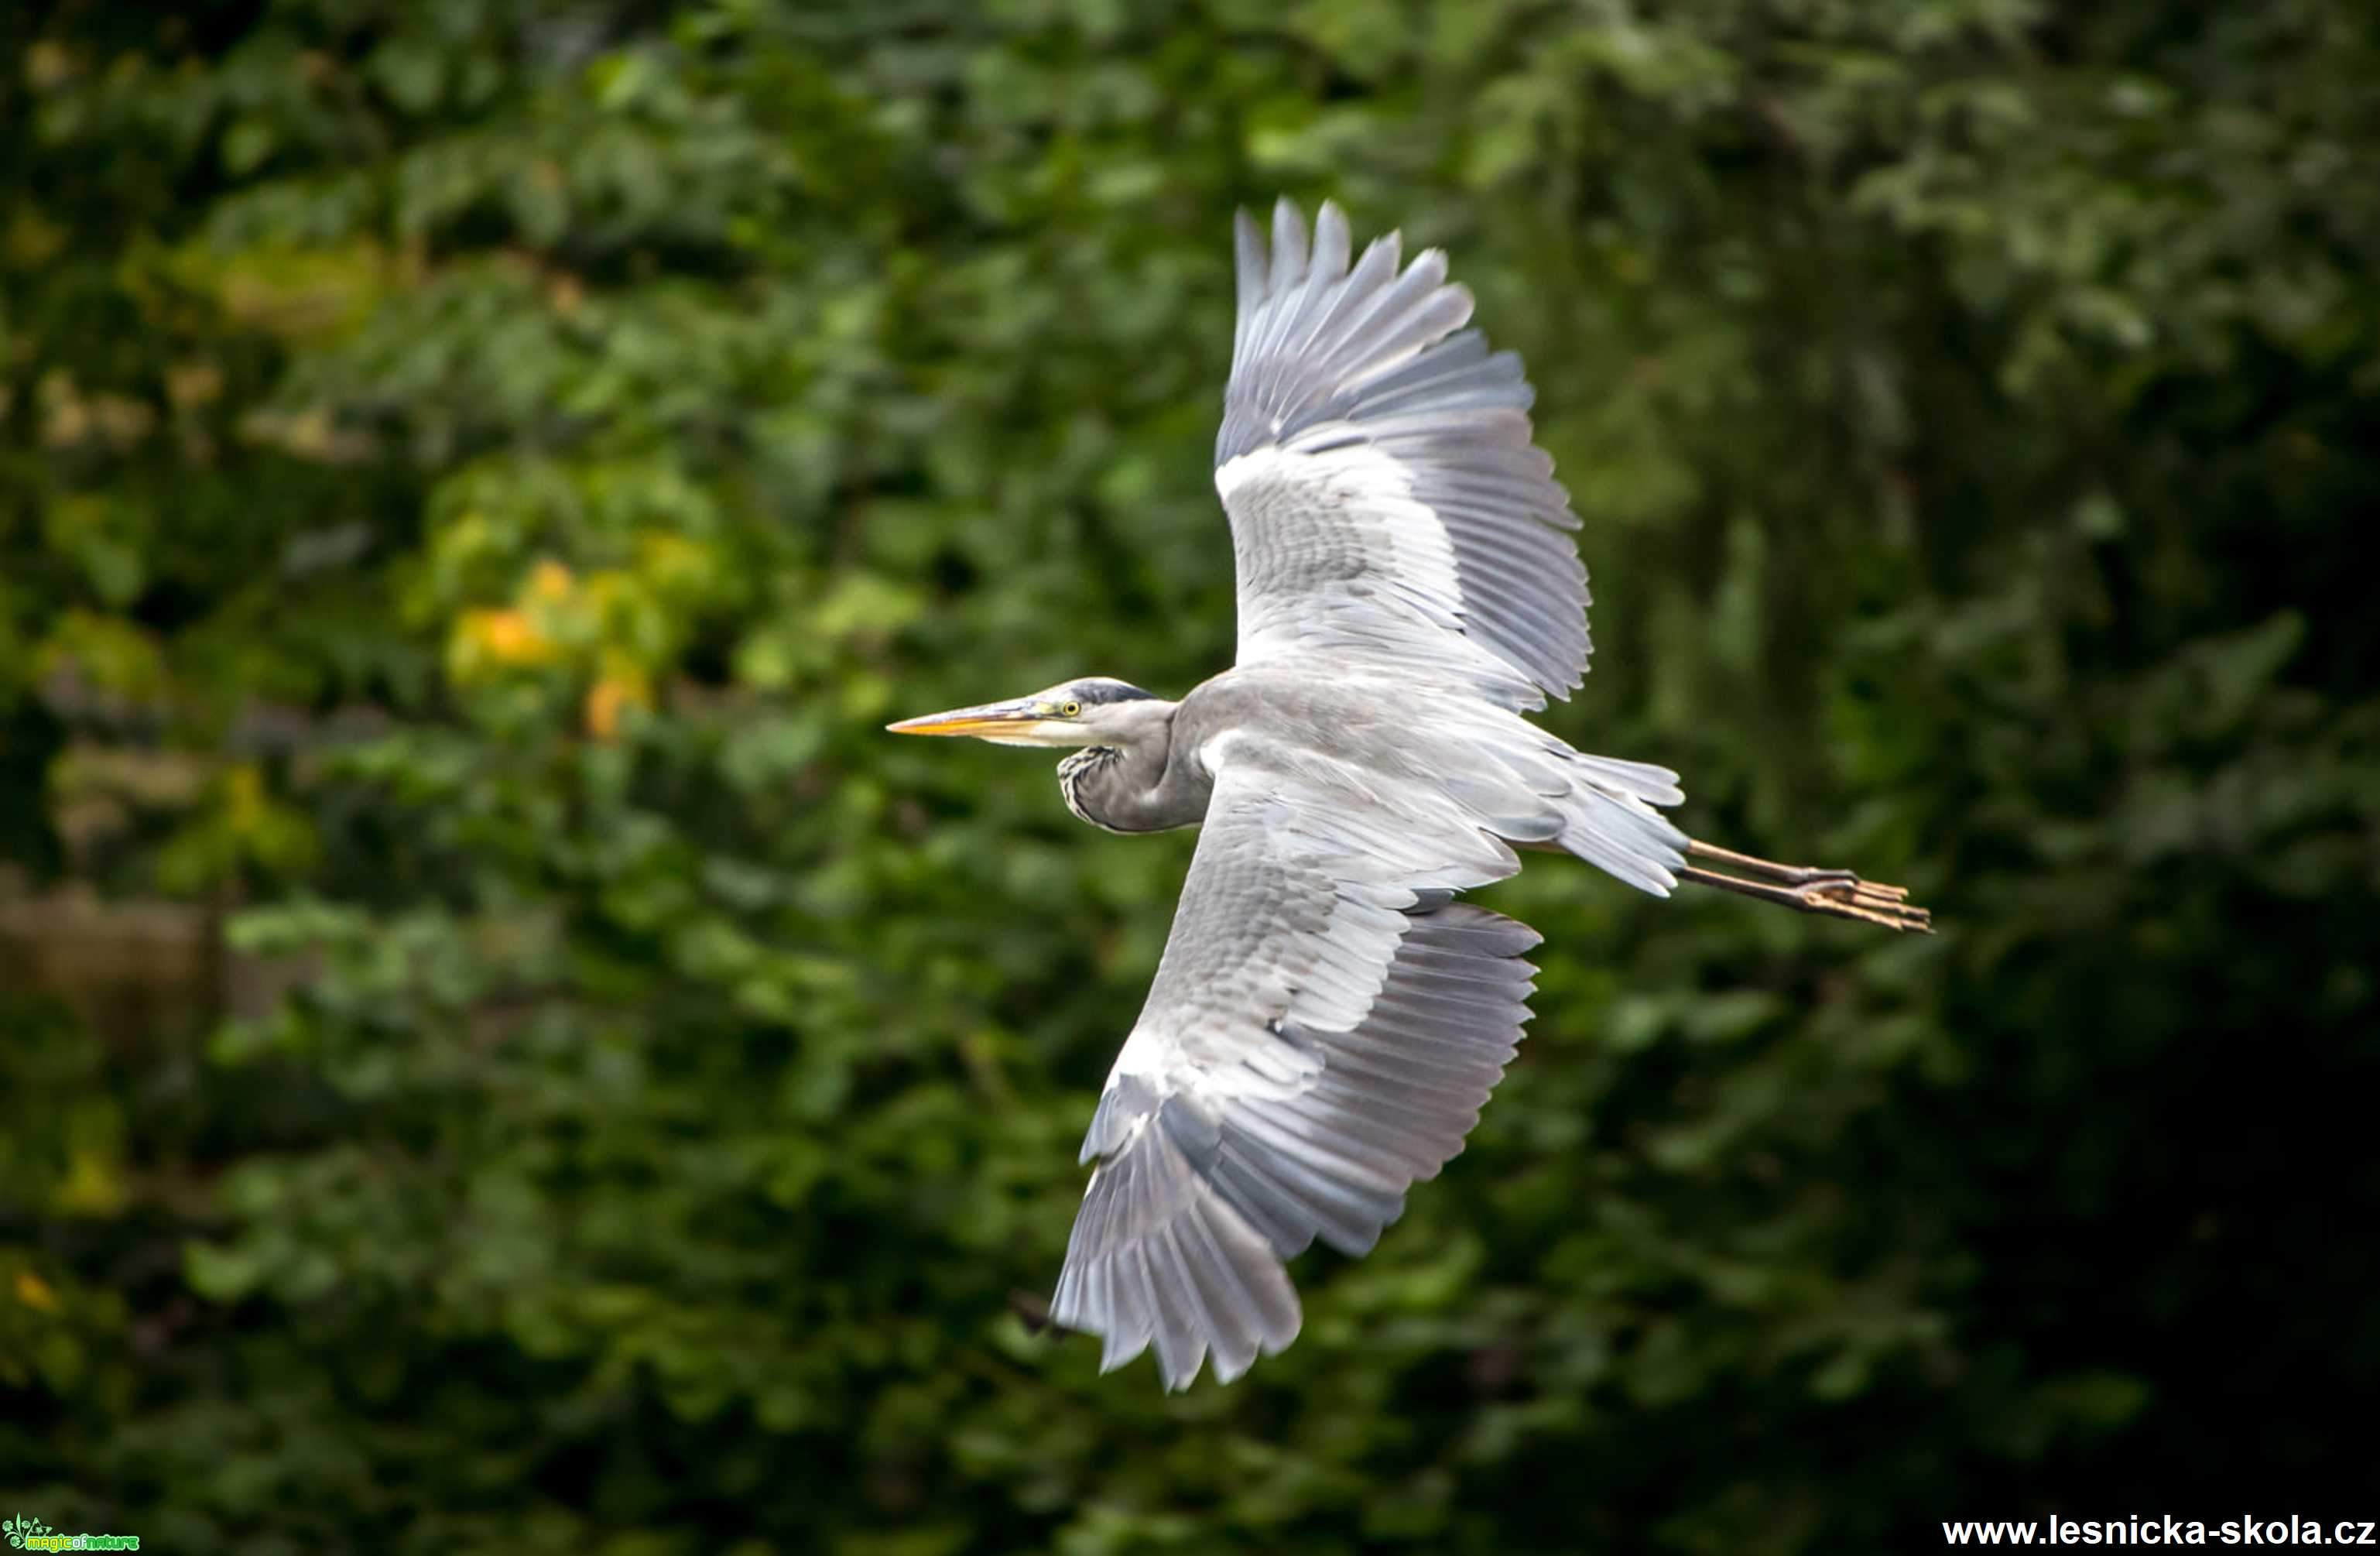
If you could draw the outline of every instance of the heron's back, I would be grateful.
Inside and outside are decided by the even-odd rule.
[[[1463,687],[1319,661],[1312,664],[1276,661],[1227,671],[1195,688],[1181,703],[1172,729],[1172,761],[1195,760],[1210,772],[1228,763],[1325,784],[1349,806],[1379,818],[1439,821],[1454,814],[1509,842],[1555,843],[1633,885],[1666,895],[1685,839],[1655,808],[1681,801],[1676,774],[1664,768],[1584,754],[1508,710],[1485,702]]]

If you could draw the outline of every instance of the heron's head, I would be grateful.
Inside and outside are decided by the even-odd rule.
[[[893,733],[929,735],[969,735],[1004,745],[1063,748],[1106,746],[1129,747],[1162,729],[1175,705],[1115,678],[1093,676],[1067,681],[1022,698],[904,720],[885,726]]]

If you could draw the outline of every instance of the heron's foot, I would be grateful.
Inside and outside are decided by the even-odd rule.
[[[1784,865],[1691,841],[1685,849],[1689,857],[1710,860],[1734,873],[1689,865],[1678,872],[1682,879],[1791,907],[1799,911],[1866,922],[1900,931],[1932,932],[1929,911],[1911,905],[1905,888],[1865,881],[1849,869]]]

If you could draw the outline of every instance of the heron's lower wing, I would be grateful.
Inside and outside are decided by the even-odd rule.
[[[1152,993],[1113,1070],[1085,1143],[1085,1160],[1098,1160],[1051,1309],[1060,1324],[1105,1336],[1104,1368],[1117,1367],[1153,1345],[1169,1387],[1187,1386],[1208,1355],[1227,1380],[1295,1336],[1300,1312],[1281,1262],[1318,1237],[1358,1254],[1401,1212],[1404,1190],[1455,1155],[1520,1036],[1533,969],[1519,957],[1537,938],[1514,921],[1448,899],[1452,892],[1512,873],[1512,852],[1463,819],[1404,812],[1373,794],[1275,772],[1221,774]]]
[[[1589,656],[1586,575],[1569,531],[1576,526],[1548,456],[1534,445],[1528,409],[1534,398],[1517,355],[1490,352],[1479,331],[1461,329],[1472,311],[1469,292],[1447,283],[1444,255],[1427,250],[1401,271],[1395,235],[1375,241],[1351,267],[1347,225],[1334,205],[1321,207],[1310,246],[1302,215],[1285,201],[1276,208],[1270,248],[1244,213],[1238,225],[1239,322],[1217,458],[1216,484],[1231,519],[1238,573],[1239,663],[1318,651],[1453,680],[1510,707],[1536,707],[1579,686]]]

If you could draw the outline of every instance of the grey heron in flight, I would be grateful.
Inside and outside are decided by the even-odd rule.
[[[1456,1156],[1522,1036],[1538,934],[1456,896],[1518,872],[1514,845],[1565,850],[1657,896],[1683,881],[1898,930],[1929,927],[1903,892],[1842,870],[1781,866],[1694,842],[1660,813],[1683,796],[1669,769],[1580,752],[1520,716],[1580,686],[1589,655],[1586,576],[1570,533],[1578,524],[1531,432],[1532,391],[1513,353],[1491,353],[1437,249],[1402,264],[1394,233],[1354,256],[1344,215],[1326,202],[1310,234],[1297,207],[1280,202],[1269,242],[1245,212],[1236,221],[1237,322],[1215,470],[1237,569],[1237,663],[1173,702],[1107,676],[1071,680],[1023,698],[898,722],[891,730],[1072,750],[1056,770],[1066,804],[1084,821],[1120,833],[1203,825],[1161,961],[1091,1119],[1081,1159],[1094,1167],[1050,1311],[1058,1325],[1103,1336],[1102,1371],[1153,1347],[1167,1387],[1186,1387],[1208,1356],[1226,1382],[1297,1335],[1302,1311],[1283,1263],[1318,1238],[1355,1256],[1402,1211],[1404,1191]]]

